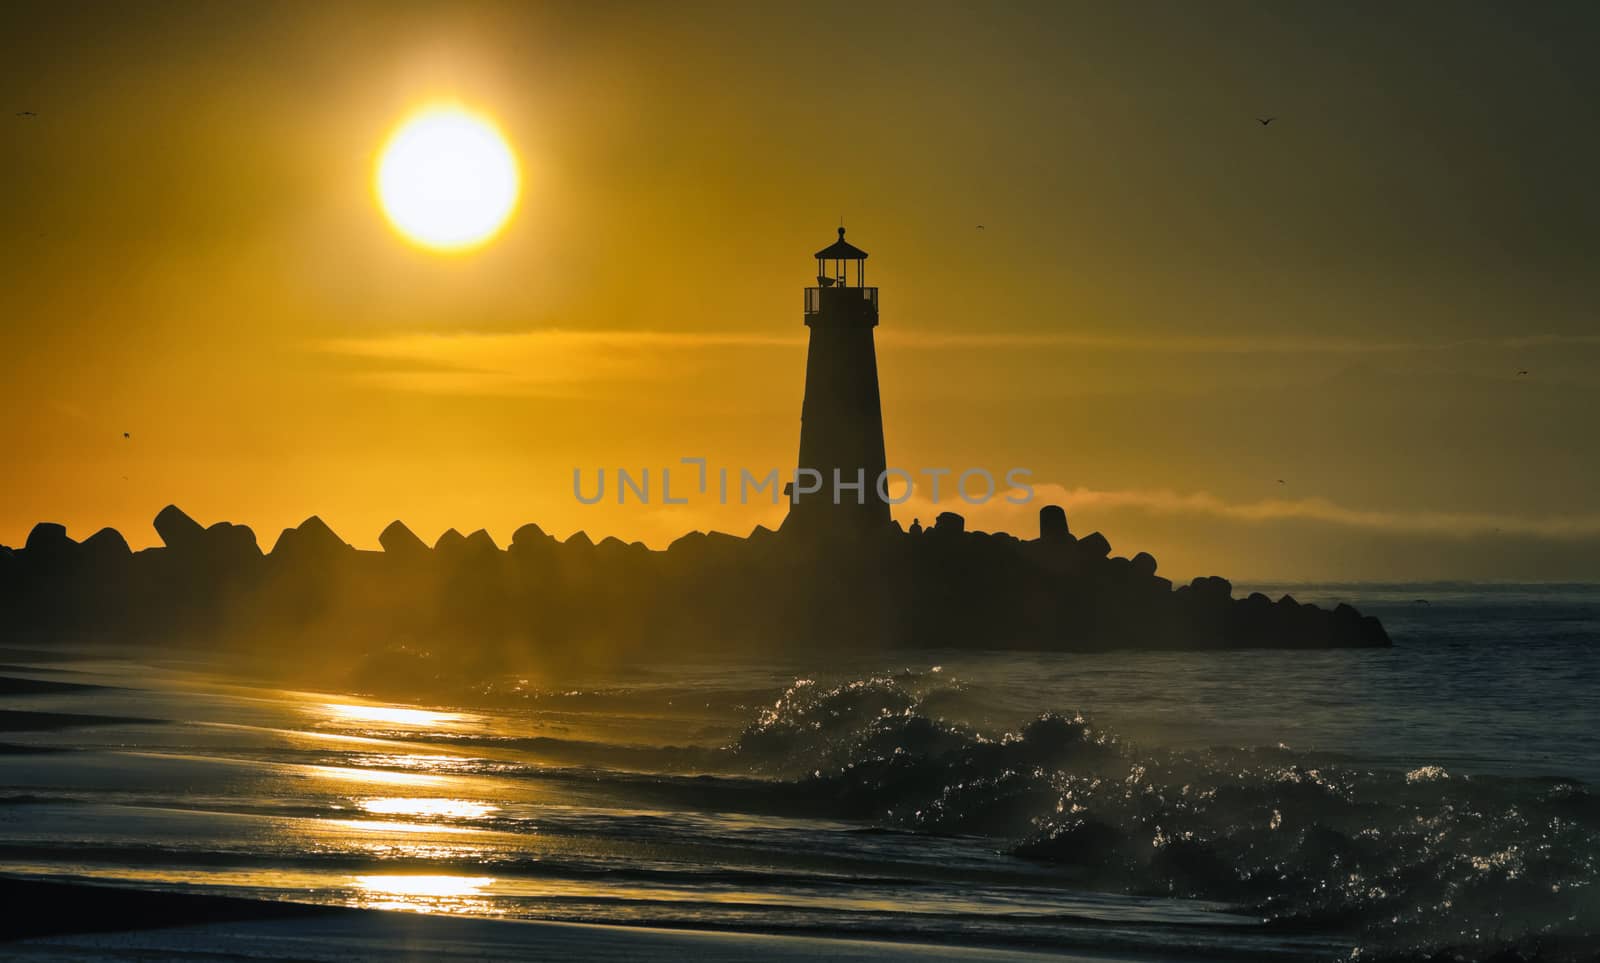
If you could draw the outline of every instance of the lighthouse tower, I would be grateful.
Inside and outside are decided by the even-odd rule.
[[[878,495],[877,482],[887,465],[873,330],[878,322],[878,288],[864,286],[864,261],[869,255],[845,240],[845,228],[839,227],[837,241],[817,253],[817,285],[805,289],[804,322],[810,329],[799,453],[799,493],[784,523],[784,530],[834,533],[868,531],[890,525],[889,505]],[[804,469],[815,471],[822,482],[815,493],[806,493],[812,478]]]

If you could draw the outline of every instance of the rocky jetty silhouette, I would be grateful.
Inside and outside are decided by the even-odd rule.
[[[315,516],[281,533],[270,552],[263,552],[250,528],[221,522],[205,527],[170,505],[153,520],[164,546],[133,551],[120,533],[106,528],[77,543],[60,524],[39,523],[20,549],[0,548],[0,605],[12,640],[154,641],[220,648],[256,640],[280,647],[526,663],[668,655],[688,651],[719,653],[916,648],[1063,650],[1371,647],[1391,644],[1379,621],[1343,604],[1332,610],[1257,594],[1237,599],[1224,578],[1204,577],[1174,588],[1148,553],[1114,557],[1105,535],[1074,536],[1060,506],[1042,508],[1038,538],[967,531],[962,516],[946,511],[929,528],[827,536],[756,529],[747,537],[691,531],[662,551],[608,537],[597,544],[581,531],[561,542],[533,524],[523,525],[504,549],[481,529],[464,536],[450,529],[430,548],[398,520],[382,531],[380,551],[356,550]]]
[[[1148,553],[1113,557],[1110,541],[1098,532],[1076,537],[1060,505],[1041,509],[1037,539],[968,531],[961,515],[942,511],[929,527],[899,528],[884,500],[831,500],[801,477],[883,479],[888,473],[877,362],[878,288],[864,285],[866,252],[847,240],[841,224],[836,241],[815,253],[817,284],[805,287],[802,320],[809,333],[796,474],[788,514],[777,532],[759,526],[746,537],[691,531],[660,552],[609,536],[597,544],[581,531],[560,542],[532,524],[520,527],[504,549],[485,531],[446,531],[431,548],[397,520],[384,529],[377,552],[356,550],[315,516],[283,532],[265,554],[250,529],[222,522],[205,527],[172,505],[153,520],[163,546],[135,552],[110,528],[75,543],[60,524],[40,523],[20,550],[0,549],[0,598],[11,638],[157,641],[233,648],[242,653],[297,653],[307,661],[355,655],[363,669],[422,679],[446,663],[458,672],[515,665],[646,659],[692,653],[731,655],[828,651],[1036,649],[1066,651],[1135,648],[1349,647],[1389,645],[1383,626],[1346,605],[1331,610],[1256,594],[1236,600],[1228,580],[1207,576],[1175,588]]]

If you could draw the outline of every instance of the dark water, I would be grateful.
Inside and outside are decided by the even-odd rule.
[[[208,664],[125,653],[9,654],[0,738],[0,870],[459,914],[731,928],[1101,951],[1131,957],[1363,959],[1448,946],[1587,946],[1600,920],[1600,588],[1589,586],[1290,586],[1301,601],[1347,600],[1383,618],[1397,644],[1385,651],[1010,655],[933,652],[836,664],[640,666],[590,679],[488,679],[427,706],[395,706],[351,695],[291,691]]]

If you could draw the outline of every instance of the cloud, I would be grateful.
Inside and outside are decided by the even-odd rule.
[[[364,363],[364,369],[347,372],[349,377],[397,390],[455,394],[580,396],[597,386],[629,384],[666,385],[730,361],[730,351],[804,351],[806,334],[775,335],[758,333],[543,329],[515,332],[418,333],[323,340],[311,346],[317,352]],[[957,351],[1062,350],[1160,354],[1255,355],[1368,355],[1484,349],[1571,348],[1600,344],[1600,336],[1529,335],[1509,338],[1386,342],[1343,338],[1220,336],[1109,336],[1063,333],[1009,333],[949,334],[889,328],[878,332],[880,343],[896,351]],[[671,365],[661,363],[662,354],[672,355]]]
[[[1498,338],[1444,339],[1433,341],[1380,341],[1371,339],[1287,336],[1097,335],[1092,334],[995,332],[983,333],[935,333],[885,329],[877,335],[881,343],[899,348],[939,351],[950,350],[1065,349],[1147,353],[1207,354],[1395,354],[1485,349],[1520,349],[1544,347],[1600,346],[1600,336],[1574,335],[1532,335]]]
[[[897,516],[930,519],[940,511],[954,511],[970,517],[973,527],[1007,531],[1029,538],[1037,527],[1037,510],[1045,504],[1061,504],[1071,516],[1081,512],[1094,516],[1121,510],[1164,516],[1201,516],[1254,525],[1290,522],[1311,522],[1390,535],[1467,537],[1488,536],[1514,536],[1556,539],[1582,539],[1600,536],[1600,514],[1537,516],[1491,513],[1354,509],[1323,498],[1276,498],[1233,503],[1206,492],[1181,493],[1168,490],[1101,490],[1045,484],[1033,486],[1033,499],[1024,505],[1008,503],[1004,491],[983,505],[969,505],[943,491],[938,506],[918,495],[896,510]]]
[[[665,383],[680,380],[696,368],[696,354],[704,358],[721,351],[780,347],[793,350],[805,347],[803,337],[779,337],[750,334],[544,330],[507,333],[412,334],[323,340],[312,345],[316,352],[378,364],[373,370],[355,372],[352,377],[392,389],[451,394],[504,394],[579,395],[589,386],[628,383]],[[661,364],[662,353],[681,355],[669,365]]]

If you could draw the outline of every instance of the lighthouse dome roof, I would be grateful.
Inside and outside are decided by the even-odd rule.
[[[838,238],[835,243],[815,253],[816,258],[826,260],[862,260],[868,258],[868,253],[845,241],[845,228],[841,226],[838,230]]]

